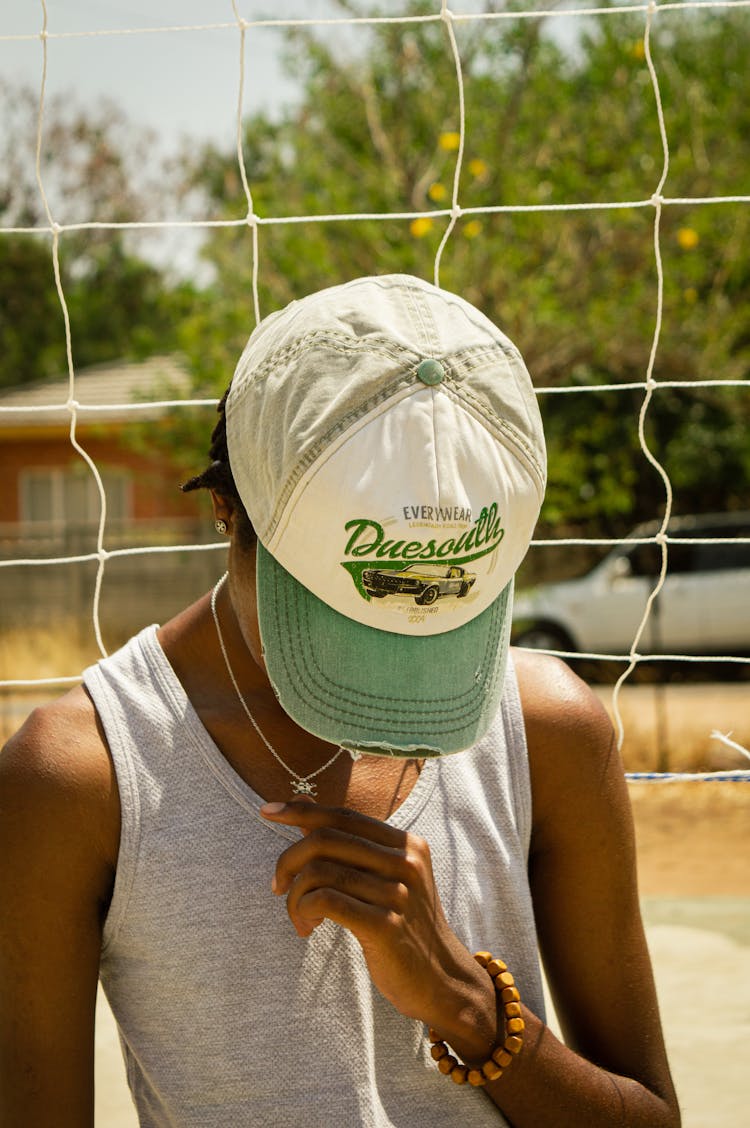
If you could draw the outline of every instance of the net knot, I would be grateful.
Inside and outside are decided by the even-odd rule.
[[[73,397],[69,397],[64,406],[72,413],[76,412],[80,406],[80,402]]]
[[[664,196],[659,192],[653,193],[650,199],[650,203],[656,207],[660,206],[664,201]]]
[[[451,218],[455,220],[461,217],[463,213],[462,207],[456,203],[451,206]]]
[[[442,9],[440,14],[441,18],[448,23],[452,22],[454,18],[454,14],[451,9],[444,5]]]
[[[255,212],[249,211],[246,218],[246,223],[249,228],[254,229],[258,226],[259,218]]]

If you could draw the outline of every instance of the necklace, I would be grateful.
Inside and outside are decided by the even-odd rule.
[[[216,584],[211,594],[211,609],[221,650],[228,674],[244,711],[262,742],[278,762],[292,778],[291,787],[294,794],[317,797],[317,785],[313,782],[314,778],[323,772],[337,760],[344,750],[341,746],[328,761],[309,775],[302,776],[289,767],[273,747],[261,730],[249,708],[240,690],[229,660],[220,625],[216,605],[216,598],[229,573],[225,573]],[[352,751],[352,759],[359,759],[361,754]]]

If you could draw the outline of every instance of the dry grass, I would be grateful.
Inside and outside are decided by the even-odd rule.
[[[27,629],[15,628],[5,631],[0,638],[0,680],[12,679],[41,678],[75,675],[98,658],[98,650],[90,623],[88,632],[82,630],[80,622],[72,617],[68,620],[58,620],[52,627]]]
[[[750,898],[750,867],[746,864],[750,845],[750,783],[698,783],[690,781],[665,784],[631,783],[629,789],[637,834],[639,883],[644,896],[696,898],[703,897]]]
[[[622,753],[627,771],[708,771],[750,768],[750,760],[713,736],[714,731],[730,736],[733,742],[750,749],[750,688],[747,683],[676,684],[647,686],[625,686],[620,695],[620,710],[625,734]],[[613,717],[611,687],[596,687],[595,691]]]
[[[80,620],[72,619],[57,622],[51,628],[11,629],[0,635],[0,681],[76,677],[89,665],[96,661],[99,653],[93,634],[86,635],[81,629]],[[66,685],[0,689],[0,739],[5,740],[18,728],[31,710],[38,705],[54,699],[66,690]]]

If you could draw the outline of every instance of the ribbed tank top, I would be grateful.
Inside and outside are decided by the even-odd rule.
[[[430,1057],[424,1025],[401,1016],[372,985],[357,941],[345,930],[327,920],[306,940],[295,935],[283,900],[270,891],[278,854],[300,835],[296,829],[270,824],[258,814],[263,801],[235,772],[208,735],[165,656],[152,625],[121,650],[85,671],[84,679],[102,721],[115,766],[122,810],[121,838],[114,891],[104,930],[99,977],[119,1027],[129,1083],[142,1125],[148,1128],[396,1128],[494,1128],[506,1122],[482,1091],[448,1084]],[[527,871],[531,816],[531,798],[523,722],[515,676],[510,665],[501,709],[489,733],[472,749],[444,759],[427,761],[409,796],[387,821],[427,839],[447,921],[470,950],[486,949],[502,955],[516,976],[524,1000],[542,1017],[544,1005]]]

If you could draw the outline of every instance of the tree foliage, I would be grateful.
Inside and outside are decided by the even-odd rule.
[[[27,89],[13,89],[0,82],[0,103],[6,128],[0,143],[0,221],[5,228],[42,228],[42,233],[4,234],[0,241],[0,387],[57,377],[67,369],[63,314],[55,281],[47,215],[36,175],[37,96]],[[178,324],[192,307],[193,286],[169,279],[122,230],[89,229],[61,233],[59,251],[61,280],[71,323],[75,364],[83,366],[115,358],[136,357],[176,347]],[[40,156],[42,183],[55,222],[73,224],[94,220],[104,224],[136,220],[150,215],[154,190],[137,183],[132,170],[138,167],[150,138],[133,128],[113,105],[100,106],[95,113],[84,113],[69,102],[52,102],[46,109]]]
[[[633,521],[660,512],[664,488],[639,449],[637,422],[655,326],[657,295],[652,196],[661,178],[663,158],[655,100],[645,56],[642,19],[623,13],[588,23],[577,42],[563,44],[544,21],[478,21],[456,25],[466,101],[466,142],[457,195],[462,210],[500,205],[624,204],[619,207],[461,215],[444,249],[439,283],[462,293],[505,329],[522,350],[538,388],[592,388],[581,394],[544,394],[541,399],[550,446],[550,484],[544,514],[548,522],[619,533]],[[300,103],[277,120],[258,114],[245,122],[243,150],[256,214],[270,221],[259,229],[261,310],[264,314],[312,290],[362,274],[402,271],[432,278],[435,254],[450,218],[430,214],[451,206],[459,127],[456,71],[443,23],[376,25],[359,54],[298,27],[289,38],[287,56],[304,89]],[[748,192],[745,152],[750,106],[742,94],[750,28],[744,13],[658,14],[650,41],[659,79],[671,155],[664,196],[689,198]],[[663,327],[653,375],[659,380],[745,379],[748,365],[748,208],[742,204],[686,205],[663,208],[659,233],[665,273]],[[647,417],[646,436],[676,484],[676,507],[684,513],[745,503],[750,467],[746,430],[750,409],[745,391],[697,388],[655,391]],[[216,279],[182,339],[204,384],[223,390],[252,324],[252,235],[246,226],[214,230],[203,249]],[[210,214],[239,219],[248,212],[235,154],[208,147],[190,160],[187,178]],[[316,216],[384,214],[415,211],[425,214],[413,219],[317,221]],[[408,11],[434,15],[435,4],[414,3]],[[596,391],[604,384],[623,385],[616,391]],[[361,15],[356,2],[340,7]]]

